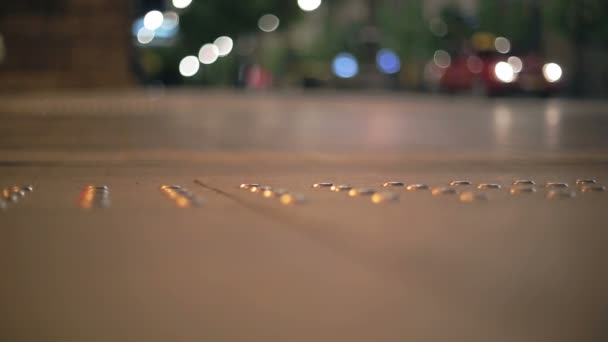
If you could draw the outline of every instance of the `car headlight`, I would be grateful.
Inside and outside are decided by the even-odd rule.
[[[505,62],[498,62],[495,66],[494,71],[496,78],[500,81],[504,83],[509,83],[513,81],[514,81],[515,77],[516,76],[513,68],[509,63]]]
[[[556,63],[548,63],[543,66],[542,70],[544,77],[547,81],[552,83],[558,81],[562,76],[562,68]]]

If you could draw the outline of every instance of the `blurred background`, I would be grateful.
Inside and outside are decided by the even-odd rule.
[[[515,93],[585,97],[601,97],[608,94],[608,37],[608,2],[601,0],[260,0],[253,1],[226,0],[4,0],[0,2],[0,92],[66,88],[205,87],[254,89],[371,89],[425,92],[463,92],[488,95]]]

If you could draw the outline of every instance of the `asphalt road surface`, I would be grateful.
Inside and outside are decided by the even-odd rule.
[[[0,185],[4,188],[0,212],[0,341],[510,341],[605,341],[608,337],[608,194],[600,184],[608,184],[608,115],[606,102],[516,98],[480,99],[389,94],[338,93],[296,94],[166,91],[0,95]],[[322,181],[376,190],[377,196],[355,195],[311,186]],[[383,187],[389,181],[455,190],[451,193],[399,186]],[[240,184],[257,183],[286,191],[255,192],[240,188]],[[514,180],[533,180],[535,185],[512,186]],[[453,180],[471,181],[471,185],[449,186]],[[592,180],[599,184],[576,184],[576,180]]]

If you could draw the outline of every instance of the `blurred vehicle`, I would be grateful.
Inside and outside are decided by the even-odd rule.
[[[452,58],[444,51],[438,51],[433,58],[438,90],[448,92],[468,91],[475,95],[494,96],[517,92],[531,93],[543,96],[548,96],[556,92],[560,87],[562,75],[562,69],[558,64],[550,62],[535,54],[530,54],[521,56],[507,55],[510,49],[510,44],[506,38],[499,37],[489,40],[496,42],[489,47],[487,43],[490,37],[486,37],[482,40],[474,36],[473,43],[473,48],[459,56]],[[496,45],[500,42],[506,46]]]
[[[561,86],[562,70],[558,63],[548,62],[540,56],[530,55],[522,58],[522,66],[521,70],[517,75],[516,81],[518,88],[518,90],[529,93],[535,93],[541,95],[548,96],[558,91]]]
[[[466,56],[460,56],[453,59],[449,64],[441,73],[439,80],[439,90],[446,92],[454,92],[469,91],[476,95],[496,95],[511,92],[516,89],[516,75],[511,65],[506,62],[506,58],[497,54],[484,52],[479,54]]]
[[[468,91],[475,95],[486,95],[490,96],[518,92],[532,93],[544,96],[548,96],[556,92],[559,88],[562,74],[561,67],[555,63],[547,63],[540,57],[534,55],[518,57],[514,56],[508,57],[494,53],[484,53],[475,55],[456,57],[442,73],[439,79],[439,89],[446,92]]]

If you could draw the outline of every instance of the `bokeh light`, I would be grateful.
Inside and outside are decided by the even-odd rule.
[[[272,14],[266,14],[262,16],[261,16],[259,20],[258,21],[258,26],[262,31],[267,32],[271,32],[275,31],[278,27],[280,23],[279,18]]]
[[[173,0],[172,3],[175,8],[177,8],[182,9],[187,7],[191,4],[192,0]]]
[[[449,67],[451,63],[451,59],[450,54],[443,50],[438,50],[434,52],[433,60],[434,62],[438,67],[443,68],[447,68]]]
[[[542,71],[544,76],[547,81],[552,83],[558,81],[562,76],[562,69],[558,64],[554,63],[548,63],[543,66],[543,67]]]
[[[382,49],[377,52],[376,58],[376,63],[377,67],[382,73],[389,74],[393,74],[399,72],[401,66],[399,57],[395,52],[389,49]]]
[[[221,36],[216,39],[213,44],[217,46],[219,53],[217,54],[221,57],[226,56],[232,51],[233,47],[233,41],[230,37],[226,36]]]
[[[512,66],[509,63],[501,61],[496,64],[494,69],[495,73],[496,76],[498,80],[505,83],[509,83],[513,81],[515,78],[515,73]]]
[[[138,30],[137,35],[137,40],[140,44],[144,44],[144,45],[149,43],[153,40],[155,36],[155,32],[144,27],[143,27]]]
[[[199,61],[203,64],[211,64],[215,62],[218,58],[220,52],[217,46],[213,44],[204,44],[199,51],[198,57]]]
[[[298,6],[304,11],[313,11],[317,9],[321,4],[323,0],[298,0]]]
[[[507,61],[512,67],[514,72],[517,73],[521,72],[523,68],[523,64],[522,60],[518,57],[514,56],[510,56]]]
[[[154,10],[149,12],[144,16],[144,27],[148,29],[149,30],[155,30],[159,28],[163,24],[164,18],[163,14],[160,11]]]
[[[162,29],[167,30],[172,30],[176,28],[179,24],[179,17],[177,13],[173,11],[169,11],[164,13],[163,18],[164,16],[163,22],[161,26]]]
[[[346,53],[339,53],[334,59],[332,64],[332,68],[333,72],[337,77],[344,78],[351,78],[357,75],[359,69],[358,64],[356,58],[352,54]]]
[[[179,67],[179,71],[182,76],[186,77],[190,77],[194,75],[198,72],[200,66],[198,58],[195,56],[185,56],[180,62]]]
[[[509,40],[507,38],[503,37],[497,37],[494,42],[495,49],[500,53],[504,54],[508,53],[511,49],[511,44]]]
[[[433,34],[439,37],[443,37],[448,33],[448,29],[447,26],[444,21],[439,18],[433,18],[429,23],[429,28]]]

